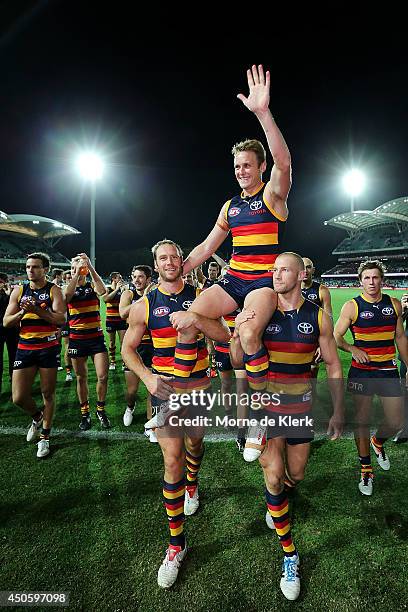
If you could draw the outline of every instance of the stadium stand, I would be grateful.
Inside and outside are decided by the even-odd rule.
[[[344,229],[348,234],[331,253],[339,257],[336,265],[322,274],[323,282],[329,286],[352,286],[358,284],[357,277],[357,269],[360,263],[368,258],[381,260],[386,268],[386,284],[396,287],[408,287],[408,197],[402,197],[387,202],[370,211],[368,210],[342,213],[324,222],[324,225]]]
[[[26,256],[30,253],[36,251],[46,252],[51,258],[52,266],[66,268],[70,267],[70,261],[57,250],[56,246],[60,239],[65,236],[80,234],[77,229],[52,219],[34,215],[10,214],[0,211],[0,263],[1,269],[12,277],[25,276],[25,268]]]

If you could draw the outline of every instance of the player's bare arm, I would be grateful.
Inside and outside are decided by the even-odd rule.
[[[319,345],[322,357],[326,365],[327,375],[331,393],[333,405],[333,414],[329,422],[327,434],[334,440],[340,437],[342,433],[344,424],[344,408],[343,385],[343,376],[341,363],[337,351],[337,347],[333,332],[333,325],[331,320],[327,313],[323,311],[319,340]]]
[[[369,357],[365,351],[345,341],[344,336],[352,323],[355,315],[355,303],[351,300],[343,305],[339,318],[336,323],[334,330],[334,336],[338,349],[351,353],[356,362],[361,363],[369,363]]]
[[[136,351],[146,330],[146,325],[145,321],[146,313],[146,309],[145,300],[140,300],[132,305],[128,319],[129,326],[123,340],[121,352],[122,357],[128,368],[131,370],[142,380],[150,394],[155,396],[166,401],[174,391],[169,382],[172,378],[154,374],[144,365],[140,357]]]
[[[183,264],[183,274],[186,274],[199,266],[211,256],[219,247],[223,243],[229,232],[229,228],[225,218],[225,212],[226,204],[224,204],[216,223],[210,233],[204,241],[193,249]]]
[[[269,109],[270,97],[270,74],[267,70],[265,74],[262,64],[258,66],[253,65],[247,72],[249,92],[248,98],[241,93],[237,96],[249,110],[256,115],[265,133],[274,164],[272,168],[270,179],[265,188],[265,198],[280,217],[286,219],[288,215],[287,199],[291,186],[291,156],[286,143]]]

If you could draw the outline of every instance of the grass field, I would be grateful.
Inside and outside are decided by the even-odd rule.
[[[78,433],[79,414],[74,383],[64,383],[65,372],[59,372],[55,429],[50,457],[42,461],[35,458],[35,446],[24,441],[29,419],[9,402],[10,390],[6,383],[0,398],[1,491],[0,522],[1,559],[0,590],[70,592],[70,609],[80,610],[206,611],[215,610],[258,612],[292,609],[322,611],[360,611],[373,607],[386,611],[408,609],[408,531],[406,446],[388,443],[392,469],[387,473],[376,469],[375,490],[372,498],[363,498],[357,490],[358,466],[352,439],[343,439],[333,443],[320,438],[313,443],[306,478],[291,497],[294,539],[300,553],[302,568],[302,593],[297,603],[286,602],[279,589],[281,551],[275,534],[266,527],[262,475],[258,464],[245,464],[232,441],[208,442],[200,476],[201,506],[197,514],[186,521],[187,541],[190,549],[176,585],[165,593],[157,587],[156,575],[167,545],[167,525],[161,501],[162,460],[160,450],[142,436],[144,418],[144,390],[140,394],[135,421],[130,428],[123,427],[122,416],[125,407],[123,376],[120,369],[110,374],[107,406],[114,428],[105,434],[96,425],[86,434]],[[356,290],[332,291],[335,318],[345,300],[356,294]],[[90,366],[91,405],[95,407],[94,374]],[[346,370],[351,356],[341,355]]]

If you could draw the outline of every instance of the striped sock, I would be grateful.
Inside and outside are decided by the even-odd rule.
[[[265,488],[265,493],[268,510],[269,513],[273,519],[276,531],[283,549],[285,556],[291,556],[297,554],[296,549],[292,541],[290,520],[289,515],[289,506],[287,494],[284,490],[277,495],[273,495]]]
[[[116,345],[110,345],[109,348],[109,359],[111,363],[115,363]]]
[[[359,459],[361,467],[361,478],[363,479],[368,476],[373,474],[373,470],[372,468],[370,455],[366,456],[359,456]]]
[[[86,401],[80,404],[81,415],[84,416],[89,416],[89,400],[86,400]]]
[[[381,452],[384,444],[388,438],[377,437],[376,435],[373,435],[371,439],[372,444],[377,448],[379,452]]]
[[[196,488],[198,484],[198,474],[204,454],[204,447],[202,447],[200,456],[193,456],[190,452],[186,450],[186,468],[187,472],[186,476],[187,480],[186,484],[186,488],[191,490]]]
[[[97,412],[104,412],[105,410],[105,406],[106,402],[104,401],[97,401],[97,406],[96,408]]]
[[[174,387],[177,388],[177,381],[184,384],[190,376],[197,362],[197,342],[195,341],[191,343],[182,343],[178,341],[177,342],[175,350],[173,376],[174,374]],[[183,384],[180,386],[183,387]]]
[[[247,375],[248,383],[251,390],[261,392],[266,389],[267,376],[269,364],[269,354],[264,345],[262,345],[261,349],[252,355],[244,354],[243,359]]]
[[[43,426],[40,435],[40,440],[44,439],[49,440],[49,439],[51,428],[45,428]]]
[[[170,545],[179,546],[183,549],[185,548],[184,521],[185,519],[184,512],[185,484],[185,480],[183,477],[178,483],[168,483],[163,479],[163,493],[164,503],[168,519],[170,532]]]

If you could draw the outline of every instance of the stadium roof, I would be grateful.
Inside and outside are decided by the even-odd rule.
[[[63,237],[63,236],[80,234],[81,232],[74,228],[58,221],[48,218],[40,216],[19,214],[14,214],[8,215],[0,211],[0,230],[23,234],[24,235],[47,240]]]
[[[395,223],[408,223],[408,197],[402,197],[387,202],[379,206],[372,211],[364,210],[342,213],[324,222],[324,224],[343,229],[353,232],[371,227]]]

